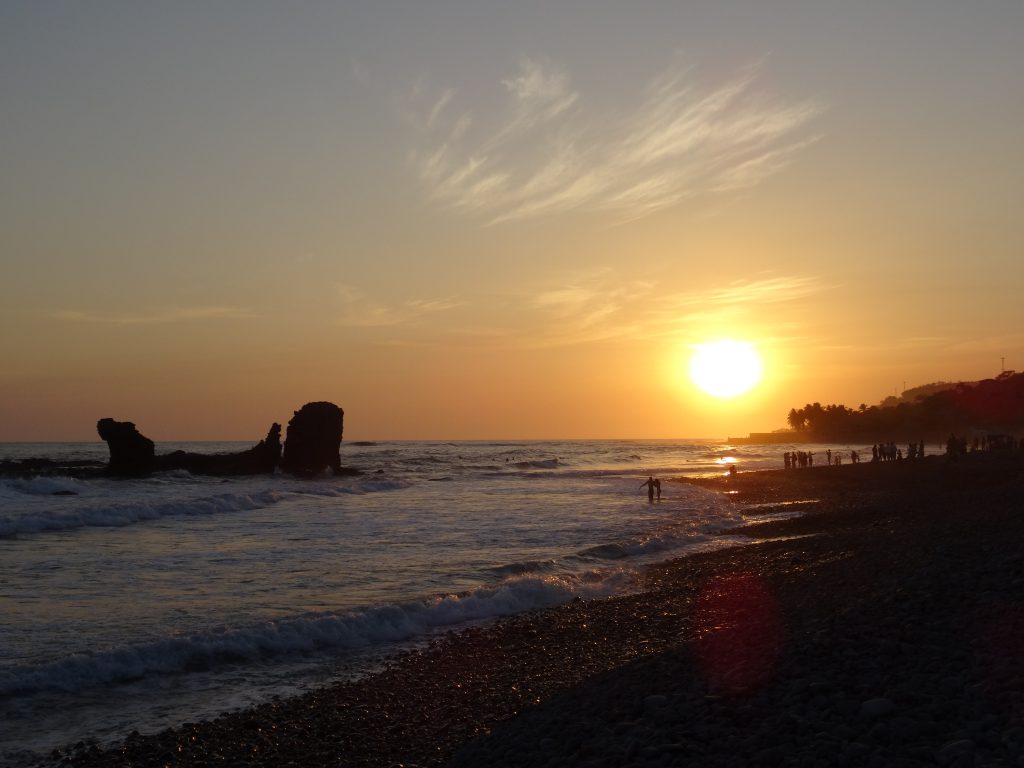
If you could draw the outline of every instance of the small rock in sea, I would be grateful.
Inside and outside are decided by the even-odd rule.
[[[884,698],[875,698],[863,702],[860,708],[860,712],[861,716],[867,719],[872,720],[887,716],[895,710],[895,705],[890,699]]]

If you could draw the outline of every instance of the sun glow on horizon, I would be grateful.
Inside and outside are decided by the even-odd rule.
[[[696,345],[689,364],[689,374],[692,381],[700,390],[715,397],[725,399],[736,397],[749,391],[761,380],[763,372],[763,364],[760,356],[752,343],[732,340],[720,340]]]

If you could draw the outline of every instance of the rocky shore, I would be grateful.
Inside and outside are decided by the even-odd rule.
[[[749,473],[697,482],[766,514],[799,507],[802,517],[747,526],[752,545],[666,562],[650,569],[642,593],[574,604],[440,637],[427,648],[392,659],[382,670],[363,679],[151,736],[134,736],[110,751],[83,745],[51,754],[45,762],[81,766],[499,766],[833,765],[924,766],[1024,765],[1024,465],[1017,453],[897,462]]]

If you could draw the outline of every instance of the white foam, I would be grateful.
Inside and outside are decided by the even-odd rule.
[[[406,640],[440,628],[556,606],[578,597],[602,597],[625,588],[631,581],[627,574],[619,572],[593,572],[576,577],[554,576],[518,576],[459,595],[440,596],[426,600],[336,614],[318,614],[219,632],[173,637],[146,644],[79,653],[51,663],[15,668],[0,673],[0,697],[49,689],[73,691],[104,684],[133,680],[154,674],[171,674],[278,656],[328,650],[354,649]]]
[[[165,517],[207,515],[228,512],[259,509],[276,503],[288,495],[277,491],[264,491],[250,494],[222,494],[193,500],[155,503],[141,502],[104,504],[66,509],[53,508],[0,516],[0,536],[91,527],[118,527]]]
[[[38,476],[29,478],[0,479],[0,494],[9,495],[17,494],[34,495],[78,494],[84,492],[87,487],[86,483],[75,478],[63,476]]]

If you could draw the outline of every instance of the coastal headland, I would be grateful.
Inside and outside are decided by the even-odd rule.
[[[753,523],[739,530],[752,544],[665,562],[648,568],[641,591],[609,599],[582,601],[440,636],[428,647],[393,658],[380,671],[357,680],[153,735],[135,736],[106,751],[85,744],[49,755],[51,763],[80,766],[449,766],[1019,765],[1024,755],[1024,475],[1024,458],[1015,451],[905,461],[765,471],[688,480],[743,504]]]

